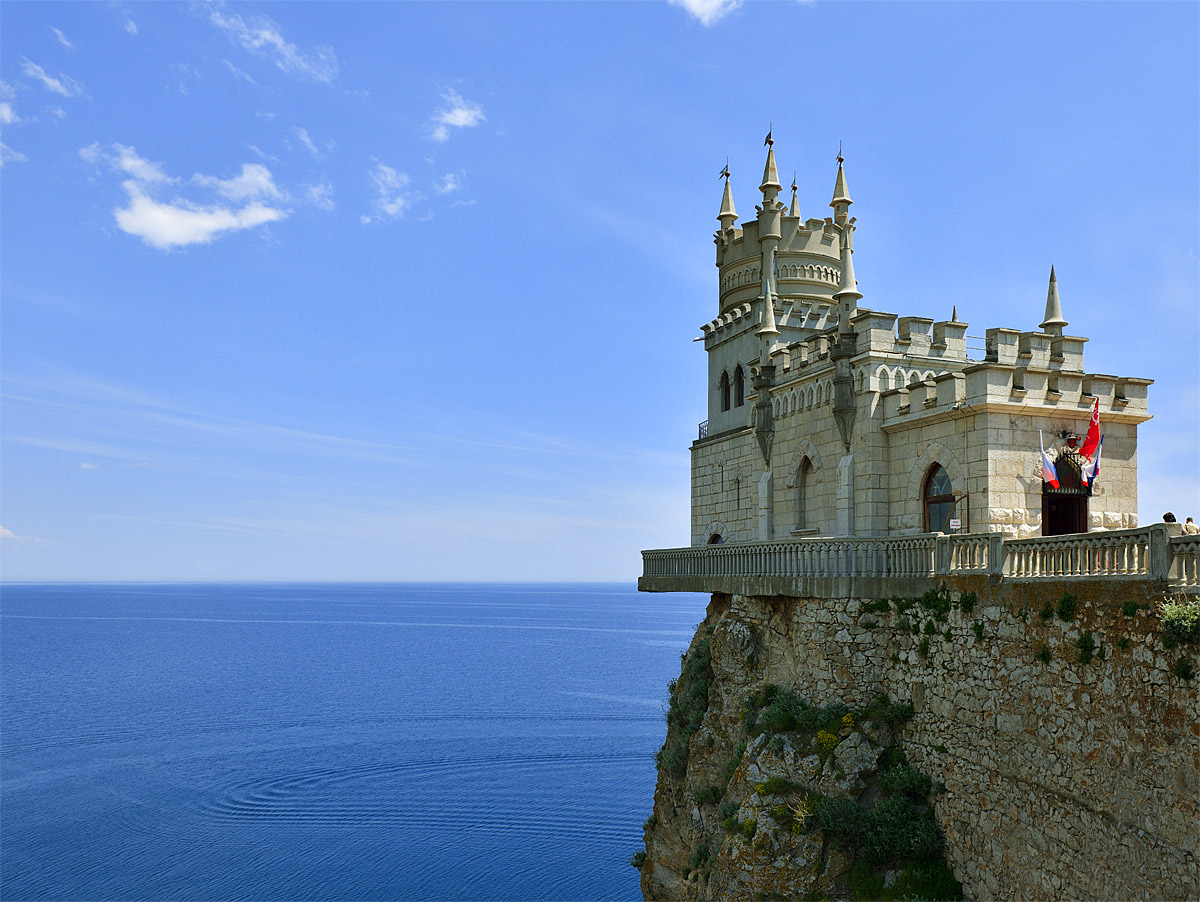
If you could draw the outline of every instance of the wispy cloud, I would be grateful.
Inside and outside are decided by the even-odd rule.
[[[158,199],[164,189],[179,183],[178,179],[167,176],[161,164],[152,162],[140,156],[135,148],[114,144],[111,149],[94,144],[79,150],[81,158],[94,165],[105,164],[114,170],[131,176],[121,184],[128,196],[127,206],[113,209],[118,228],[161,250],[188,245],[210,243],[221,234],[248,229],[285,218],[289,211],[266,205],[264,201],[285,200],[285,194],[275,185],[270,171],[262,164],[244,164],[239,175],[227,179],[197,174],[191,183],[215,190],[219,195],[234,204],[245,204],[239,208],[218,204],[201,204],[179,197],[163,200]]]
[[[50,26],[50,29],[60,44],[68,49],[73,50],[75,49],[74,45],[68,39],[61,30],[56,27]]]
[[[98,468],[98,465],[90,462],[81,462],[79,465],[80,469],[87,470],[93,470]]]
[[[464,100],[455,90],[451,89],[442,95],[447,106],[432,117],[433,128],[432,133],[433,139],[440,142],[448,141],[451,133],[449,128],[460,128],[473,127],[485,120],[481,105]]]
[[[237,13],[215,6],[208,8],[208,20],[246,50],[272,60],[280,71],[291,76],[329,83],[338,75],[339,61],[331,47],[316,46],[311,53],[306,53],[285,38],[279,25],[265,16],[253,16],[247,19]]]
[[[26,162],[28,159],[24,153],[12,149],[2,142],[0,142],[0,167],[10,162]]]
[[[257,86],[259,84],[254,78],[227,59],[222,58],[221,63],[235,78]]]
[[[461,170],[460,173],[446,173],[439,182],[435,183],[434,190],[439,194],[449,194],[461,188]]]
[[[292,129],[297,139],[312,155],[318,159],[322,157],[322,153],[313,141],[306,128],[296,127]]]
[[[65,74],[60,72],[57,77],[51,76],[44,68],[25,57],[21,65],[22,71],[29,77],[41,83],[46,90],[66,97],[80,96],[85,92],[81,84]]]
[[[270,170],[262,164],[243,164],[240,174],[228,180],[200,174],[193,175],[193,181],[197,184],[213,188],[224,197],[234,202],[246,200],[286,200],[285,196],[274,183]]]
[[[371,173],[370,179],[376,193],[374,204],[377,215],[373,217],[365,215],[360,220],[365,224],[375,221],[385,216],[393,219],[399,217],[411,203],[412,199],[404,190],[411,181],[408,175],[382,163],[378,163]]]
[[[323,181],[319,183],[308,187],[305,192],[305,196],[308,202],[323,210],[332,210],[335,206],[332,196],[333,192],[333,186],[327,181]]]
[[[683,7],[706,27],[711,25],[742,5],[742,0],[668,0],[669,4]]]
[[[17,535],[7,528],[0,525],[0,540],[7,542],[23,543],[46,544],[49,540],[27,536]]]
[[[9,102],[5,101],[0,102],[0,125],[11,125],[18,124],[22,121]]]
[[[125,31],[131,35],[136,36],[138,35],[138,27],[132,18],[127,18],[124,27]]]

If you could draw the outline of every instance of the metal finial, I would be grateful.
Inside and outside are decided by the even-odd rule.
[[[840,164],[844,162],[844,159],[842,151],[842,142],[843,141],[839,140],[839,148],[838,152],[837,161]]]
[[[794,170],[793,176],[793,180],[791,186],[792,191],[795,192],[797,189],[796,173]]]
[[[773,145],[773,140],[772,136],[773,128],[773,123],[769,123],[769,130],[766,137],[764,142],[764,146],[768,146]]]
[[[730,176],[730,172],[728,162],[728,156],[727,158],[726,163],[723,169],[719,172],[718,177],[728,179]]]

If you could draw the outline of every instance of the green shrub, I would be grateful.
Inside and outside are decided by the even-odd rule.
[[[738,809],[737,804],[731,801],[722,801],[718,807],[718,815],[722,821],[726,820],[734,816]]]
[[[657,825],[658,821],[656,813],[652,813],[643,824],[644,831],[652,831]]]
[[[1039,612],[1039,617],[1045,621],[1051,619],[1054,615],[1054,608],[1053,604],[1050,600],[1046,600],[1043,607]]]
[[[708,694],[712,676],[710,638],[705,636],[683,655],[680,679],[670,684],[670,701],[667,714],[668,738],[656,756],[657,766],[674,776],[682,776],[686,770],[692,735],[697,731],[708,708]]]
[[[862,621],[861,626],[865,629],[870,630],[874,630],[879,626],[878,622],[873,620],[869,620],[867,621]]]
[[[693,796],[694,801],[698,804],[716,804],[720,802],[725,793],[725,787],[718,785],[710,785],[710,786],[694,791]]]
[[[963,899],[963,890],[961,885],[955,878],[944,858],[940,857],[932,860],[921,860],[910,863],[898,871],[894,884],[886,890],[880,898],[887,900],[946,900],[952,902]]]
[[[969,615],[972,613],[977,602],[977,593],[970,591],[961,595],[959,601],[959,605],[964,614]]]
[[[919,622],[915,621],[912,624],[911,631],[913,635],[920,635],[921,626]]]
[[[923,632],[927,635],[931,636],[937,634],[937,629],[934,621],[930,620],[925,623]]]
[[[1069,593],[1064,593],[1058,602],[1056,609],[1056,613],[1059,620],[1065,622],[1069,622],[1074,619],[1077,606],[1076,598]]]
[[[812,824],[818,828],[836,836],[848,845],[857,847],[870,824],[870,816],[853,801],[839,799],[823,798],[815,803],[811,816]]]
[[[893,729],[898,728],[915,715],[915,710],[911,702],[895,703],[885,694],[881,694],[863,711],[863,717],[870,722]]]
[[[1131,600],[1126,600],[1122,606],[1122,613],[1125,618],[1134,618],[1141,606],[1135,601]]]
[[[1186,656],[1181,656],[1172,664],[1170,673],[1182,680],[1189,681],[1193,679],[1195,675],[1195,670],[1190,660]]]
[[[750,818],[741,824],[741,832],[744,838],[748,841],[753,839],[757,828],[757,823],[754,818]]]
[[[645,850],[639,850],[630,857],[629,863],[635,868],[641,870],[645,862],[647,854]]]
[[[930,792],[932,788],[932,782],[929,777],[925,776],[906,764],[898,764],[880,771],[878,780],[881,787],[890,794],[902,794],[918,800],[923,800]]]
[[[1120,637],[1116,639],[1114,644],[1119,648],[1123,650],[1127,649],[1129,645],[1129,640],[1125,637]]]
[[[1090,663],[1097,645],[1090,630],[1084,630],[1075,643],[1076,648],[1079,649],[1079,662],[1085,664]]]
[[[922,639],[918,646],[918,653],[923,658],[928,658],[930,647],[929,639],[927,637]]]
[[[734,815],[722,820],[722,828],[726,833],[733,834],[740,832],[741,826]]]
[[[1051,653],[1045,644],[1042,644],[1035,656],[1036,659],[1044,664],[1049,664],[1051,660]]]
[[[952,631],[948,626],[943,633],[943,637],[944,641],[952,641],[953,635]]]
[[[699,870],[703,864],[707,862],[710,856],[710,850],[707,842],[701,842],[693,851],[690,861],[691,870]]]
[[[759,795],[785,795],[805,791],[805,786],[782,777],[772,776],[766,780],[756,785],[755,790]]]
[[[1200,596],[1190,598],[1180,595],[1175,598],[1165,599],[1159,604],[1159,613],[1164,635],[1164,646],[1168,637],[1177,644],[1200,641]]]
[[[871,813],[871,827],[862,845],[863,854],[872,862],[882,862],[898,858],[909,857],[927,858],[937,855],[943,843],[931,811],[918,812],[912,801],[904,796],[893,796],[877,805]]]
[[[919,601],[921,606],[932,613],[936,620],[944,622],[951,606],[951,598],[950,591],[945,583],[941,583],[934,589],[927,590],[921,597]]]
[[[885,599],[864,602],[860,611],[865,614],[886,614],[890,612],[890,602]]]
[[[976,621],[972,623],[972,629],[977,640],[983,640],[984,626],[983,621]]]
[[[1029,611],[1026,609],[1021,609],[1019,612],[1019,616],[1023,623],[1028,622],[1028,617]]]

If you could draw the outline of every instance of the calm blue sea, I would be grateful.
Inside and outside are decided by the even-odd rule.
[[[5,900],[259,899],[616,900],[640,898],[637,872],[628,865],[652,805],[655,752],[663,740],[665,691],[708,598],[700,595],[643,595],[627,584],[464,584],[7,585],[0,596],[0,890]]]

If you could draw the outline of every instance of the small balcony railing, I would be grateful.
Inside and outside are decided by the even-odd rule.
[[[709,433],[709,421],[705,420],[698,424],[698,440],[702,440],[707,438]]]

